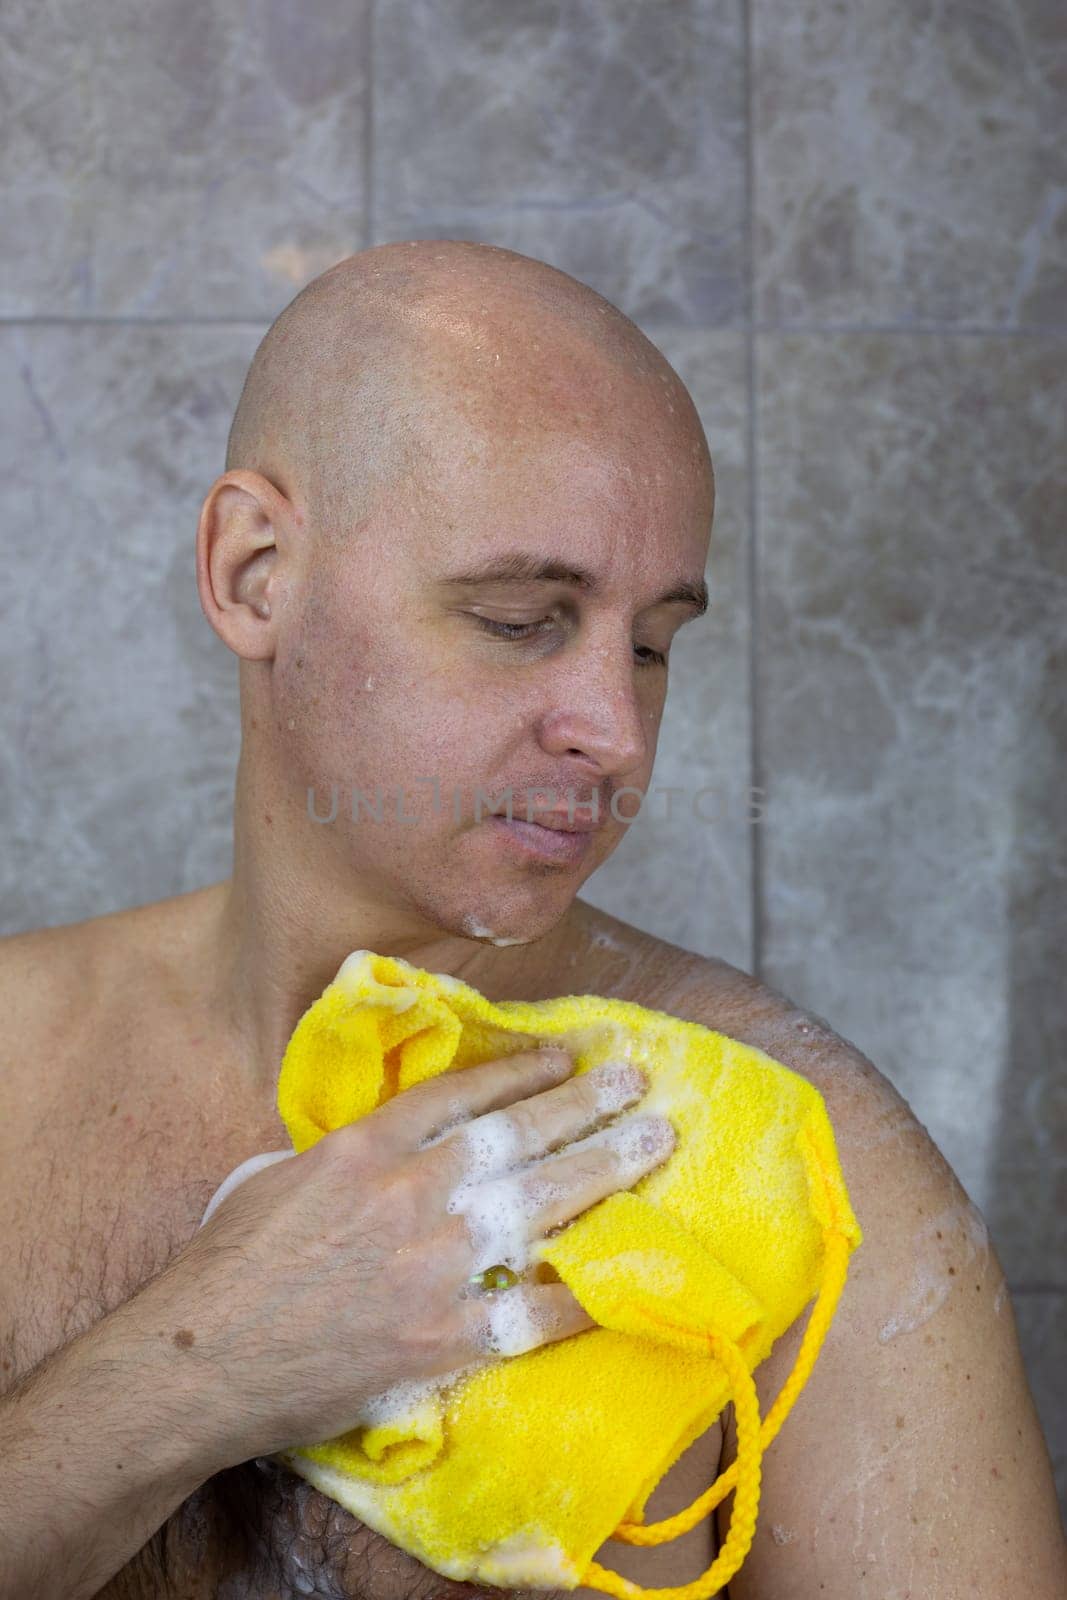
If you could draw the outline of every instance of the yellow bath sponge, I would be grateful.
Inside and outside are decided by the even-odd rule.
[[[298,1153],[424,1079],[557,1040],[575,1055],[578,1074],[620,1056],[642,1069],[650,1084],[639,1109],[668,1117],[677,1137],[671,1156],[629,1189],[605,1197],[552,1236],[530,1244],[530,1259],[548,1262],[598,1327],[465,1372],[439,1384],[382,1396],[368,1422],[328,1442],[280,1453],[289,1466],[381,1534],[446,1577],[503,1586],[594,1587],[624,1598],[649,1593],[591,1559],[606,1538],[653,1545],[684,1533],[736,1488],[729,1533],[712,1567],[692,1584],[656,1593],[701,1600],[729,1581],[751,1546],[758,1509],[761,1453],[775,1436],[812,1367],[845,1280],[849,1255],[862,1239],[845,1187],[824,1102],[808,1081],[753,1048],[710,1029],[637,1004],[588,994],[494,1004],[468,984],[360,949],[298,1022],[284,1055],[277,1104]],[[643,1524],[644,1507],[655,1485],[733,1399],[739,1458],[691,1507],[658,1525]],[[791,1377],[762,1424],[751,1372],[814,1297],[814,1306]]]

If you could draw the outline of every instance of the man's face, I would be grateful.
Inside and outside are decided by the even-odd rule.
[[[702,583],[712,498],[703,462],[669,435],[655,409],[630,406],[626,428],[604,425],[581,433],[480,427],[456,413],[436,427],[418,482],[406,481],[331,556],[312,564],[298,618],[279,638],[274,673],[278,751],[301,805],[310,786],[317,816],[329,817],[335,784],[338,814],[331,823],[306,822],[339,871],[382,902],[458,934],[535,940],[560,921],[585,879],[614,851],[650,779],[667,686],[667,668],[658,661],[693,608],[653,602],[678,582]],[[575,819],[601,818],[576,858],[545,861],[516,843],[516,831],[488,818],[511,792],[513,818],[573,803]],[[459,575],[516,551],[594,574],[596,595],[561,580],[458,582]]]

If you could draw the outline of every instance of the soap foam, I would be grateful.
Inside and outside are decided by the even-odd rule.
[[[915,1253],[912,1279],[904,1298],[880,1329],[877,1336],[879,1343],[886,1344],[900,1335],[916,1331],[935,1314],[961,1280],[961,1268],[973,1268],[973,1272],[984,1273],[989,1257],[989,1238],[986,1224],[977,1206],[968,1200],[948,1206],[913,1234]]]
[[[364,1399],[354,1420],[356,1426],[374,1426],[409,1418],[441,1391],[462,1378],[484,1367],[484,1358],[463,1364],[449,1371],[418,1379],[400,1380],[385,1390]]]
[[[567,1192],[563,1184],[543,1177],[524,1190],[529,1174],[556,1156],[607,1146],[615,1150],[631,1183],[648,1167],[648,1153],[641,1144],[648,1131],[647,1113],[621,1114],[643,1091],[619,1089],[610,1069],[627,1063],[606,1062],[590,1073],[597,1092],[591,1116],[602,1125],[586,1138],[563,1145],[541,1161],[524,1161],[517,1129],[504,1107],[465,1123],[459,1136],[466,1152],[465,1175],[452,1190],[445,1210],[467,1216],[474,1258],[472,1277],[497,1264],[507,1265],[520,1276],[535,1270],[533,1231],[537,1215]],[[411,1416],[425,1400],[485,1365],[486,1356],[512,1357],[540,1347],[556,1320],[532,1282],[476,1296],[485,1306],[487,1317],[481,1357],[445,1373],[414,1381],[401,1382],[364,1401],[356,1422],[362,1426]],[[449,1107],[457,1125],[469,1114],[458,1098]],[[456,1130],[451,1126],[418,1146],[427,1149]]]
[[[535,1174],[555,1159],[605,1148],[615,1151],[631,1184],[647,1166],[648,1151],[642,1143],[652,1130],[647,1112],[618,1117],[581,1139],[566,1143],[540,1160],[517,1166],[523,1160],[517,1127],[505,1108],[485,1114],[464,1126],[457,1135],[463,1142],[465,1161],[464,1176],[450,1194],[445,1210],[466,1215],[476,1274],[500,1263],[521,1274],[530,1266],[531,1236],[538,1216],[569,1192],[563,1182]],[[612,1079],[611,1065],[605,1062],[605,1072],[595,1071],[596,1097],[592,1115],[598,1122],[639,1098],[642,1091],[621,1089]]]
[[[464,931],[472,938],[487,938],[496,946],[500,947],[529,943],[533,940],[533,935],[515,938],[495,935],[492,930],[478,922],[473,916],[467,915],[461,920]]]
[[[486,1554],[483,1564],[486,1571],[492,1570],[492,1582],[504,1585],[572,1586],[576,1575],[574,1565],[557,1541],[519,1529],[493,1546]]]

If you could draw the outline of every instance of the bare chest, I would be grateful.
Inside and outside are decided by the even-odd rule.
[[[52,1065],[48,1084],[22,1101],[16,1122],[2,1139],[0,1258],[0,1392],[127,1299],[163,1269],[194,1235],[208,1200],[224,1176],[251,1153],[287,1144],[284,1125],[261,1114],[254,1127],[212,1087],[213,1077],[195,1060],[196,1038],[158,1018],[150,1031],[126,1025],[109,1055],[99,1039]],[[274,1461],[254,1459],[203,1483],[100,1593],[100,1600],[247,1600],[306,1594],[349,1600],[455,1600],[493,1591],[441,1578]],[[649,1509],[663,1516],[694,1499],[714,1477],[722,1444],[718,1423],[696,1442],[660,1485]],[[707,1524],[686,1535],[693,1577],[711,1559]],[[610,1544],[601,1559],[629,1573],[634,1561],[653,1555]],[[148,1048],[153,1051],[151,1071],[138,1070]]]

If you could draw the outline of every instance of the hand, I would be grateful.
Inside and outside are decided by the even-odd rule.
[[[192,1336],[187,1353],[209,1362],[223,1378],[227,1461],[332,1438],[358,1425],[366,1401],[402,1381],[429,1379],[522,1352],[597,1326],[546,1264],[528,1265],[528,1246],[617,1190],[629,1188],[666,1159],[675,1145],[674,1129],[663,1117],[618,1114],[641,1098],[649,1085],[637,1068],[612,1063],[576,1077],[566,1051],[543,1048],[439,1075],[408,1090],[299,1155],[258,1171],[235,1189],[161,1276]],[[482,1295],[471,1280],[498,1263],[528,1277],[501,1295]]]

